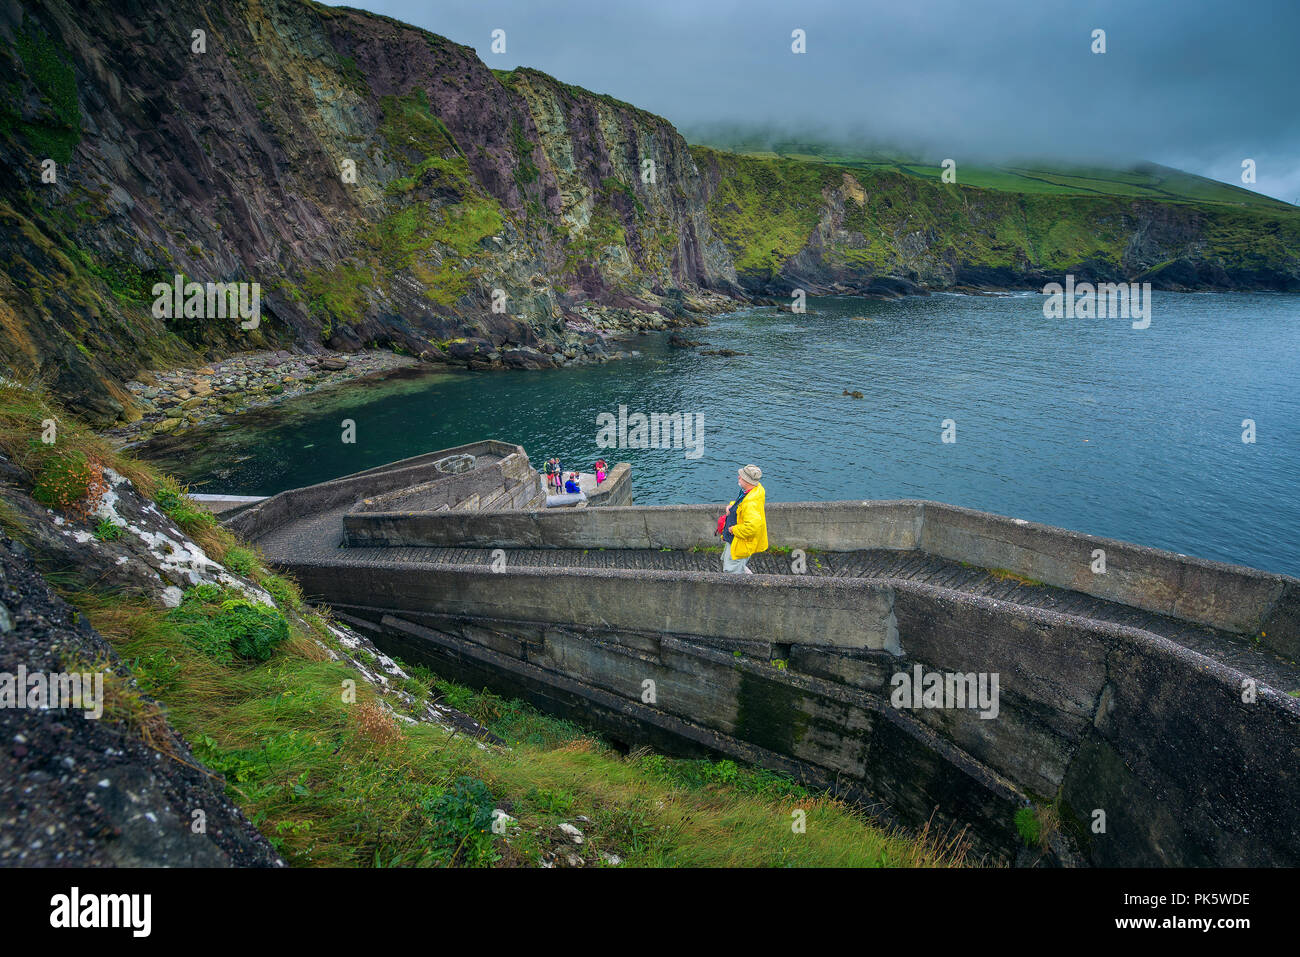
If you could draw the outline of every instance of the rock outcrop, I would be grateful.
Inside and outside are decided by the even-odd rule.
[[[9,866],[283,866],[280,856],[224,793],[223,782],[205,769],[159,712],[152,729],[154,747],[106,717],[96,721],[73,709],[43,709],[0,708],[0,863]],[[49,588],[32,564],[31,552],[0,530],[0,670],[10,675],[22,669],[28,674],[82,670],[90,660],[125,684],[129,673],[110,645]]]
[[[531,71],[493,72],[467,47],[382,17],[294,0],[78,5],[62,0],[0,5],[0,79],[7,91],[0,121],[0,160],[15,173],[0,184],[0,347],[11,375],[39,375],[99,422],[139,416],[125,384],[142,368],[198,365],[234,351],[292,348],[306,353],[386,345],[424,359],[515,368],[545,368],[589,353],[603,338],[603,307],[614,308],[613,325],[682,325],[723,306],[717,292],[736,288],[730,258],[709,231],[706,185],[685,142],[666,120]],[[156,316],[154,287],[177,278],[202,283],[258,283],[261,320],[252,328],[243,316],[220,318],[208,299],[202,315]]]

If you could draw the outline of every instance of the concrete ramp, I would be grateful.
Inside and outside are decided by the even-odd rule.
[[[418,477],[419,462],[339,480],[347,488],[303,490],[302,508],[257,535],[269,561],[294,573],[308,594],[372,634],[382,648],[459,680],[511,694],[604,730],[613,740],[678,752],[723,754],[782,770],[860,801],[889,822],[962,829],[988,861],[1109,866],[1300,864],[1300,667],[1300,581],[929,502],[768,503],[770,551],[753,560],[754,576],[723,575],[713,531],[720,505],[544,510],[387,509],[367,487]],[[1027,805],[1049,825],[1042,847],[1026,848],[1014,818]]]

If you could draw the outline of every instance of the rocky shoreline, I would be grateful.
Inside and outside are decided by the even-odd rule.
[[[121,448],[129,448],[158,436],[180,434],[232,415],[273,406],[286,400],[351,381],[379,378],[400,369],[462,367],[477,371],[553,367],[609,361],[637,356],[640,352],[606,349],[603,342],[571,357],[557,352],[558,363],[547,353],[529,349],[473,352],[468,360],[451,363],[436,363],[384,350],[370,350],[354,353],[330,352],[308,355],[280,350],[245,353],[199,367],[144,372],[126,384],[141,414],[136,420],[101,432]],[[523,353],[529,364],[520,364],[515,354]]]
[[[639,356],[640,351],[615,346],[637,336],[709,325],[709,316],[748,307],[767,307],[790,313],[793,307],[779,300],[759,296],[744,300],[721,294],[694,294],[674,308],[655,310],[582,303],[566,315],[564,339],[558,344],[546,342],[534,346],[498,345],[486,339],[462,338],[445,343],[439,353],[414,357],[383,349],[305,353],[283,350],[242,353],[198,367],[142,372],[126,385],[140,414],[135,420],[104,430],[103,434],[125,449],[159,436],[179,434],[230,416],[263,408],[345,382],[385,376],[398,369],[456,367],[477,371],[556,368],[601,363]],[[674,332],[669,341],[670,347],[688,349],[709,344]],[[741,354],[725,350],[700,350],[703,355],[733,356]],[[906,292],[895,291],[865,298],[901,298]]]
[[[105,431],[106,436],[124,446],[134,445],[152,436],[179,433],[229,415],[277,404],[288,398],[303,395],[322,387],[418,365],[418,359],[379,350],[348,354],[344,353],[299,354],[281,350],[243,353],[201,367],[144,372],[127,384],[141,415],[136,421]]]
[[[447,342],[442,355],[414,357],[380,349],[359,351],[303,353],[284,350],[241,353],[200,367],[145,371],[126,384],[140,415],[133,421],[105,430],[103,434],[122,447],[133,447],[155,436],[179,434],[231,415],[263,408],[343,382],[386,375],[392,371],[437,363],[476,370],[541,369],[606,362],[640,355],[637,351],[612,348],[613,340],[689,326],[708,325],[707,316],[745,305],[727,296],[694,300],[678,314],[584,304],[567,319],[564,344],[543,343],[536,347],[495,345],[489,340],[466,338]]]
[[[632,356],[637,353],[611,348],[609,342],[637,335],[708,324],[708,316],[741,308],[752,303],[723,294],[700,292],[674,300],[664,300],[657,309],[641,308],[635,305],[613,306],[587,302],[574,306],[564,314],[563,338],[558,342],[540,342],[536,346],[496,345],[490,339],[468,337],[455,339],[441,345],[441,354],[433,357],[464,365],[473,370],[540,369],[604,362]]]

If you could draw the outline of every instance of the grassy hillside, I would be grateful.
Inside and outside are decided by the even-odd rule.
[[[795,286],[823,290],[864,288],[876,276],[902,276],[923,287],[942,288],[965,284],[1033,287],[1067,272],[1111,280],[1146,280],[1165,288],[1239,287],[1258,284],[1300,289],[1300,210],[1270,200],[1267,204],[1192,201],[1198,178],[1134,173],[1127,183],[1107,179],[1109,192],[1091,191],[1079,184],[1103,182],[1059,173],[1015,180],[1008,171],[985,171],[985,185],[975,185],[959,168],[958,183],[942,183],[937,169],[882,162],[821,162],[806,155],[736,154],[694,146],[697,161],[719,184],[708,207],[712,229],[733,255],[739,280],[752,288],[780,294]],[[1156,190],[1158,178],[1166,191],[1181,190],[1178,200],[1137,195]],[[1215,196],[1252,193],[1225,187]],[[1034,188],[1010,188],[1022,181]]]
[[[588,865],[605,863],[609,853],[631,866],[870,866],[928,863],[940,857],[924,844],[883,834],[836,800],[810,793],[788,778],[727,762],[675,760],[645,751],[625,757],[573,724],[545,716],[526,705],[444,681],[418,668],[404,689],[420,702],[432,696],[475,717],[506,741],[506,746],[487,746],[434,725],[404,725],[378,707],[369,688],[352,705],[340,701],[339,684],[353,674],[304,640],[257,667],[221,663],[194,649],[197,615],[210,616],[220,604],[193,593],[178,612],[163,614],[137,602],[83,593],[71,599],[124,656],[136,662],[135,676],[145,691],[166,705],[167,715],[209,768],[225,775],[231,795],[291,864],[315,866],[479,866],[539,864],[547,850],[576,851]],[[557,825],[574,821],[586,838],[582,847],[570,847]],[[506,808],[515,820],[500,836],[491,830],[495,808]],[[791,812],[797,808],[807,811],[807,834],[792,833]],[[332,637],[319,614],[309,614],[317,637],[328,645]]]
[[[1017,193],[1044,193],[1062,195],[1134,197],[1167,202],[1220,204],[1272,210],[1297,210],[1295,205],[1238,186],[1153,163],[1140,163],[1126,169],[1038,161],[1002,164],[966,164],[958,158],[957,183],[968,186]],[[766,142],[763,137],[727,136],[705,136],[697,140],[701,145],[761,158],[793,160],[881,172],[896,172],[930,181],[940,182],[942,167],[922,161],[891,156],[886,151],[817,142],[793,140]]]

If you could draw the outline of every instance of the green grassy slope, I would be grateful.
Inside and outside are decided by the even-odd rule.
[[[693,155],[718,183],[708,210],[713,230],[732,253],[742,284],[775,293],[790,285],[859,288],[875,276],[902,276],[934,289],[964,284],[1033,286],[1047,276],[1073,272],[1108,279],[1166,279],[1165,287],[1300,287],[1300,209],[1276,202],[1225,202],[1223,198],[1256,195],[1173,171],[1073,173],[958,169],[958,183],[942,183],[939,169],[879,161],[815,162],[811,155],[737,154],[696,146]]]
[[[1153,163],[1141,163],[1127,169],[1045,162],[1018,162],[1003,164],[968,164],[958,161],[956,181],[962,185],[1020,193],[1133,197],[1169,202],[1208,203],[1276,210],[1297,210],[1296,206],[1238,186]],[[940,181],[941,167],[921,161],[889,156],[885,151],[796,141],[761,144],[741,138],[706,137],[700,140],[701,145],[761,158],[786,159],[873,171],[898,172],[926,180]]]

